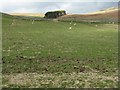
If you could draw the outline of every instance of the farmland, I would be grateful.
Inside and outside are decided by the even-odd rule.
[[[3,21],[2,19],[3,27],[2,35],[3,43],[2,41],[3,51],[2,49],[3,55],[3,59],[2,57],[3,63],[2,67],[3,73],[3,87],[83,87],[117,87],[117,83],[118,77],[117,78],[118,70],[118,28],[117,24],[92,23],[88,23],[72,22],[70,25],[70,22],[52,21],[42,20],[38,21],[34,21],[34,23],[30,20],[15,19],[11,17],[3,15]],[[68,28],[71,27],[71,29]]]

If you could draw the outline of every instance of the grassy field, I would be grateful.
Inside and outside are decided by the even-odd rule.
[[[117,87],[117,81],[118,55],[118,33],[117,24],[96,24],[74,22],[73,21],[71,25],[70,22],[45,21],[34,21],[34,23],[30,20],[13,19],[9,17],[3,16],[3,32],[2,36],[3,40],[2,45],[3,43],[3,66],[2,64],[3,72],[3,87],[83,87],[81,88],[88,87],[86,88],[93,87]],[[76,23],[76,27],[72,24]],[[73,29],[69,29],[70,26]]]

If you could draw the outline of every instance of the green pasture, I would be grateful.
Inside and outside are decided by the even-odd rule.
[[[3,60],[2,68],[3,72],[3,76],[23,73],[27,73],[48,74],[54,74],[60,76],[58,75],[64,74],[66,75],[70,73],[84,73],[82,74],[87,75],[86,73],[90,73],[97,72],[98,75],[105,75],[114,77],[115,73],[117,76],[118,60],[118,33],[117,24],[87,23],[71,22],[73,23],[67,22],[54,21],[50,20],[49,21],[45,20],[35,21],[29,20],[15,19],[11,17],[9,17],[3,16],[2,24],[3,22],[2,31],[2,50],[3,56],[2,60]],[[106,82],[111,84],[102,83],[94,84],[95,82],[92,83],[90,87],[105,87],[107,84],[107,87],[116,87],[117,85],[117,80],[116,83],[114,80]],[[62,83],[61,86],[57,85],[55,86],[57,87],[69,87],[73,85],[73,87],[85,87],[85,84],[79,84],[75,86],[74,86],[73,82],[68,83],[68,81],[67,84]],[[8,84],[8,82],[4,77],[3,79],[3,83],[4,87],[16,87],[21,85],[15,85]],[[44,85],[37,85],[35,86],[42,87],[54,87],[54,86],[53,82],[52,84]],[[83,82],[86,78],[82,78]],[[30,87],[30,85],[26,86],[23,87]],[[70,79],[72,77],[68,75]]]

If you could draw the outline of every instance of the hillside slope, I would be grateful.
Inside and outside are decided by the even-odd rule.
[[[10,15],[19,16],[27,16],[40,17],[44,17],[44,14],[42,13],[10,13]]]
[[[102,10],[100,11],[87,14],[76,14],[66,15],[59,18],[58,19],[58,20],[67,21],[76,21],[91,22],[118,22],[118,14],[119,10],[117,8],[114,8],[110,9]]]

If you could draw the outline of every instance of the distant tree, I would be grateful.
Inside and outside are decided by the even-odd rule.
[[[66,15],[66,11],[64,10],[60,10],[56,11],[52,11],[46,12],[44,17],[47,18],[56,18],[61,16]]]

